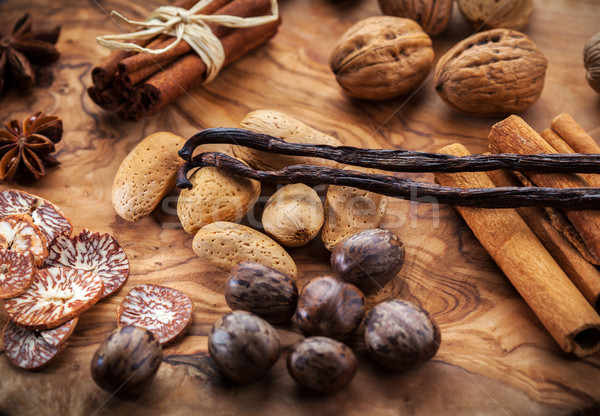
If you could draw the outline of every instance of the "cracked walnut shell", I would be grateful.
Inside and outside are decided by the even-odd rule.
[[[542,94],[547,65],[546,58],[529,37],[517,31],[506,29],[494,29],[475,34],[461,41],[440,58],[436,67],[434,80],[435,88],[440,97],[453,109],[464,114],[483,116],[499,116],[521,112],[533,105]]]
[[[420,85],[432,68],[434,56],[430,38],[414,20],[390,16],[377,16],[360,21],[350,28],[339,40],[330,57],[330,66],[339,84],[349,95],[357,98],[375,100],[384,100],[412,92]]]

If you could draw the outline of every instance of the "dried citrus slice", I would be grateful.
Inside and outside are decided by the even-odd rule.
[[[30,287],[22,295],[4,301],[5,308],[10,320],[17,325],[24,328],[41,330],[54,328],[77,316],[92,306],[100,299],[103,289],[103,283],[99,276],[89,271],[67,268],[49,268],[40,270],[36,273]]]
[[[71,235],[72,226],[70,222],[58,207],[43,198],[20,191],[10,189],[0,192],[0,218],[10,215],[27,214],[31,216],[33,221],[40,229],[46,238],[48,243],[52,242],[56,236],[63,234]]]
[[[45,267],[67,267],[90,271],[100,276],[104,284],[104,289],[101,299],[108,297],[120,289],[125,283],[129,274],[129,263],[125,252],[113,237],[108,234],[93,233],[85,228],[79,235],[70,238],[63,235],[57,237],[49,247],[49,254],[45,261]]]
[[[24,253],[30,252],[33,256],[36,265],[41,266],[47,254],[47,240],[41,232],[39,228],[33,222],[30,216],[25,214],[6,216],[0,220],[0,248],[10,251],[14,251]]]
[[[48,365],[66,346],[65,342],[72,333],[79,318],[75,318],[54,329],[43,331],[29,330],[18,327],[9,321],[4,328],[3,342],[5,354],[13,364],[23,369],[30,370],[38,370]]]
[[[0,249],[0,300],[17,296],[24,292],[31,284],[36,269],[32,258],[31,253],[19,253],[19,252]]]
[[[173,341],[185,332],[192,322],[193,310],[193,303],[189,297],[176,289],[150,284],[145,284],[133,288],[125,297],[117,311],[117,323],[119,327],[130,325],[135,325],[150,330],[163,345]]]

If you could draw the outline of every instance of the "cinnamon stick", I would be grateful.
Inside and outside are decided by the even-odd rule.
[[[557,152],[520,117],[513,115],[494,125],[489,136],[491,152],[523,154],[552,154]],[[564,214],[574,226],[581,237],[594,260],[594,264],[600,264],[600,210],[565,210]],[[558,174],[529,172],[525,175],[534,183],[539,186],[563,189],[588,187],[591,185],[581,177],[575,174]]]
[[[570,243],[568,239],[555,228],[543,209],[538,207],[515,208],[517,212],[538,238],[554,259],[578,289],[590,303],[596,311],[600,313],[600,271],[585,259],[577,249]],[[505,170],[496,170],[488,173],[496,187],[520,186],[520,182]]]
[[[188,90],[200,84],[205,79],[206,66],[202,60],[197,54],[190,52],[169,65],[165,71],[158,72],[144,83],[148,89],[156,92],[161,97],[154,101],[147,110],[147,115],[153,114],[176,99]],[[280,20],[260,26],[235,30],[223,38],[222,42],[226,57],[224,66],[231,64],[258,47],[274,36],[277,32]]]
[[[572,116],[566,113],[562,113],[551,120],[551,129],[555,132],[577,153],[600,153],[600,147],[590,135],[574,120]]]
[[[600,351],[600,317],[566,275],[528,226],[514,209],[496,210],[466,207],[455,207],[477,238],[530,307],[550,334],[564,351],[581,357],[591,355]],[[467,188],[493,188],[494,184],[486,173],[478,172],[464,173],[436,173],[435,178],[443,186]],[[464,156],[470,154],[463,145],[455,144],[443,148],[438,152],[460,156]]]
[[[118,65],[118,70],[121,77],[123,77],[133,85],[151,75],[181,56],[191,51],[191,47],[184,41],[169,51],[159,55],[141,54],[137,54],[121,61]],[[214,11],[214,14],[247,17],[259,16],[267,13],[271,8],[270,0],[234,0],[230,3],[231,0],[217,0],[210,5],[223,5]],[[214,23],[208,22],[208,25],[216,36],[220,39],[235,29]],[[176,40],[172,37],[168,37],[152,49],[161,49],[167,47]]]

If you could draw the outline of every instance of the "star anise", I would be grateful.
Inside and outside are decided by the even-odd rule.
[[[18,120],[12,120],[6,125],[4,130],[0,130],[0,180],[6,182],[13,182],[23,177],[32,176],[37,180],[46,174],[46,167],[61,163],[49,154],[55,151],[55,144],[61,140],[63,132],[62,120],[55,116],[47,116],[41,111],[28,116],[21,124]]]
[[[11,31],[6,33],[4,26],[0,26],[0,94],[5,83],[10,79],[16,83],[20,88],[28,88],[34,85],[36,81],[35,72],[35,67],[47,65],[56,61],[60,55],[54,45],[57,41],[60,31],[60,26],[50,30],[32,31],[32,21],[29,14],[25,14],[13,25]]]

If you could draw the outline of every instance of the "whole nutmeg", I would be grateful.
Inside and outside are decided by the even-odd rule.
[[[544,85],[547,63],[546,58],[529,37],[517,31],[505,29],[495,29],[474,34],[458,43],[440,58],[436,66],[434,81],[436,91],[446,104],[456,111],[470,115],[485,116],[499,116],[521,112],[533,105],[541,95]]]
[[[391,300],[380,303],[370,311],[365,320],[365,332],[364,337],[366,349],[373,359],[383,366],[393,370],[403,370],[424,362],[432,358],[438,350],[441,342],[441,334],[438,326],[425,310],[408,301],[398,300]]]
[[[463,17],[472,28],[478,31],[499,28],[513,29],[518,30],[525,26],[529,20],[533,10],[533,0],[457,0],[459,9]]]
[[[224,376],[237,383],[244,384],[255,381],[261,377],[273,366],[280,356],[281,348],[280,339],[275,329],[266,321],[251,313],[244,311],[235,311],[219,318],[210,331],[208,342],[208,348],[210,356]]]
[[[331,264],[336,274],[344,281],[356,286],[366,294],[374,293],[381,289],[397,275],[403,266],[405,253],[402,242],[398,236],[390,231],[382,229],[373,229],[357,233],[343,240],[335,246],[331,256]]]
[[[307,336],[324,336],[340,340],[344,340],[354,333],[360,324],[365,312],[365,298],[362,292],[355,286],[330,276],[324,276],[312,280],[304,287],[300,296],[296,313],[296,320],[299,328]]]
[[[287,367],[290,375],[300,385],[311,390],[323,393],[334,393],[346,387],[353,379],[358,367],[358,361],[350,348],[342,343],[326,337],[311,337],[303,340],[296,344],[290,351],[287,358]]]
[[[230,273],[225,289],[225,298],[227,303],[232,310],[244,310],[255,314],[270,323],[281,323],[287,321],[294,315],[298,298],[298,290],[294,280],[282,272],[255,262],[245,262],[234,267]]]
[[[94,380],[101,388],[120,397],[134,396],[140,394],[153,380],[162,362],[162,349],[159,342],[150,331],[140,327],[130,325],[119,328],[111,333],[101,344],[94,354],[91,364],[91,373]]]
[[[330,66],[340,86],[352,97],[374,100],[384,100],[412,92],[420,85],[432,68],[434,56],[431,40],[416,22],[410,19],[390,16],[378,16],[361,20],[344,33],[330,55]]]
[[[435,36],[443,32],[446,28],[451,17],[453,0],[377,0],[383,14],[401,17],[409,18],[416,21],[422,28],[425,32],[431,36]]]
[[[600,93],[600,32],[598,32],[587,41],[584,50],[584,64],[587,71],[586,78],[588,83],[596,92]]]

